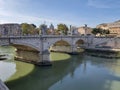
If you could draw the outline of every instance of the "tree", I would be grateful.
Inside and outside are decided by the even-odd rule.
[[[34,28],[38,27],[34,24],[29,24]]]
[[[110,30],[107,30],[99,28],[93,28],[92,33],[96,35],[98,34],[103,35],[111,33],[108,31]]]
[[[34,24],[29,24],[29,30],[30,28],[29,34],[35,35],[36,33],[37,35],[36,30],[36,25]]]
[[[27,35],[30,34],[35,34],[36,30],[36,25],[32,24],[24,23],[21,24],[22,32],[22,33]]]
[[[35,28],[36,34],[40,35],[41,33],[41,32],[40,28],[36,28],[36,30]]]
[[[105,34],[110,34],[110,31],[108,30],[104,30],[106,29],[102,30],[102,34],[104,35]]]
[[[68,29],[68,27],[64,24],[58,24],[57,26],[57,30],[61,32],[66,35],[67,35]]]
[[[100,31],[98,28],[97,28],[93,28],[92,33],[95,35],[101,32]]]
[[[23,35],[24,34],[29,34],[29,28],[30,30],[29,24],[25,23],[22,23],[21,26]]]

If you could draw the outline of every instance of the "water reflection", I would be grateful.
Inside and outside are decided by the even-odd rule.
[[[0,61],[0,79],[3,81],[5,81],[16,72],[16,66],[15,62],[10,62]]]
[[[25,77],[18,80],[15,80],[11,82],[8,82],[7,84],[11,90],[20,90],[22,89],[19,87],[24,87],[22,90],[119,90],[120,88],[119,83],[120,85],[120,74],[117,76],[114,74],[119,72],[119,70],[114,72],[116,69],[120,68],[119,63],[116,63],[120,61],[119,60],[115,60],[98,58],[89,56],[74,56],[67,60],[54,62],[52,67],[48,67],[42,68],[38,67],[34,68],[34,69],[31,74],[30,74]],[[119,66],[117,66],[113,65],[115,64]]]
[[[17,71],[12,77],[13,79],[8,80],[6,83],[10,90],[52,90],[120,90],[120,59],[107,59],[103,58],[95,57],[84,55],[79,55],[71,56],[67,54],[55,53],[51,53],[51,59],[57,61],[53,61],[53,66],[51,67],[34,67],[34,66],[30,64],[28,65],[25,63],[15,62]],[[19,78],[13,78],[16,77],[16,74],[17,74]],[[28,74],[23,75],[23,72]],[[30,72],[25,72],[25,71],[29,71]]]
[[[69,60],[62,61],[58,62],[60,61],[53,62],[53,66],[52,67],[48,67],[42,68],[38,67],[34,68],[35,69],[31,72],[33,73],[31,73],[25,77],[15,80],[14,80],[7,82],[8,87],[12,90],[21,90],[20,86],[21,87],[25,87],[21,89],[24,90],[48,90],[51,85],[55,84],[55,83],[63,78],[68,74],[72,75],[70,76],[73,77],[76,66],[77,67],[82,63],[79,63],[83,61],[78,60],[75,58],[71,58],[71,61]]]
[[[15,54],[14,49],[16,48],[9,46],[10,47],[6,46],[2,46],[1,48],[0,46],[0,55],[6,55],[3,57],[8,58],[4,61],[0,61],[0,79],[3,81],[9,80],[7,79],[12,76],[16,71],[16,63],[14,61],[14,56]]]

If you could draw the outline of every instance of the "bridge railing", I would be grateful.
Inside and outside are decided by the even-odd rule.
[[[0,36],[4,38],[5,37],[6,38],[19,37],[85,37],[83,38],[92,37],[90,36],[77,35],[9,35],[11,36],[5,35]]]

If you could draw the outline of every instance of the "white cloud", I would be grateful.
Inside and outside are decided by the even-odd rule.
[[[16,6],[19,7],[19,6],[22,7],[23,5],[23,1],[27,2],[30,0],[24,1],[26,0],[0,0],[0,23],[20,23],[24,22],[33,23],[39,23],[40,24],[42,22],[46,21],[46,23],[50,23],[53,22],[57,23],[62,22],[62,21],[55,19],[50,19],[39,17],[27,15],[27,12],[22,14],[17,11],[19,10],[16,10]],[[68,22],[67,20],[66,22]]]
[[[0,0],[0,9],[2,9],[4,5],[4,0]]]
[[[0,0],[0,8],[1,8],[5,10],[6,8],[6,10],[9,9],[13,8],[17,3],[16,1],[18,0]]]
[[[63,17],[62,16],[58,17],[57,16],[53,17],[47,17],[50,15],[46,16],[48,14],[44,15],[41,16],[45,16],[44,17],[40,17],[39,18],[40,14],[37,14],[39,13],[32,15],[34,14],[30,15],[26,10],[25,13],[20,13],[19,8],[21,11],[21,6],[22,7],[25,7],[23,6],[28,4],[30,0],[0,0],[0,23],[21,23],[25,22],[29,23],[33,23],[37,25],[38,25],[44,22],[45,20],[47,24],[54,23],[52,24],[64,23],[68,25],[72,24],[73,25],[78,25],[78,26],[83,23],[86,22],[82,19],[79,20],[83,22],[75,21],[75,19],[69,19],[69,17],[67,17],[71,15],[66,15],[65,16],[65,12],[63,15],[62,13]],[[71,17],[73,17],[72,15]],[[23,9],[25,8],[22,8]]]
[[[38,25],[44,22],[44,21],[48,24],[53,23],[57,24],[58,23],[65,23],[69,25],[70,24],[75,24],[75,22],[67,21],[62,19],[62,20],[57,19],[59,18],[49,18],[51,19],[47,18],[44,18],[32,16],[21,14],[14,12],[10,12],[0,11],[0,23],[21,23],[25,22],[30,23],[34,23]]]
[[[88,5],[93,7],[100,8],[120,8],[120,1],[118,0],[88,0]]]

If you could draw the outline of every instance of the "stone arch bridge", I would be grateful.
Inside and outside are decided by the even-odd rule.
[[[97,46],[101,45],[105,45],[117,48],[119,48],[120,44],[120,39],[118,38],[111,38],[101,37],[85,36],[64,36],[48,35],[43,35],[39,36],[11,36],[7,37],[9,36],[4,36],[0,37],[0,45],[11,45],[15,47],[19,50],[19,49],[23,49],[20,47],[23,46],[24,50],[31,51],[35,51],[39,53],[39,55],[41,55],[40,59],[36,62],[49,61],[50,61],[50,55],[49,50],[50,46],[51,46],[58,41],[62,40],[68,42],[71,47],[71,53],[75,53],[78,46],[76,42],[79,42],[77,41],[81,40],[83,41],[82,45],[79,45],[79,47],[84,48],[95,48]]]

